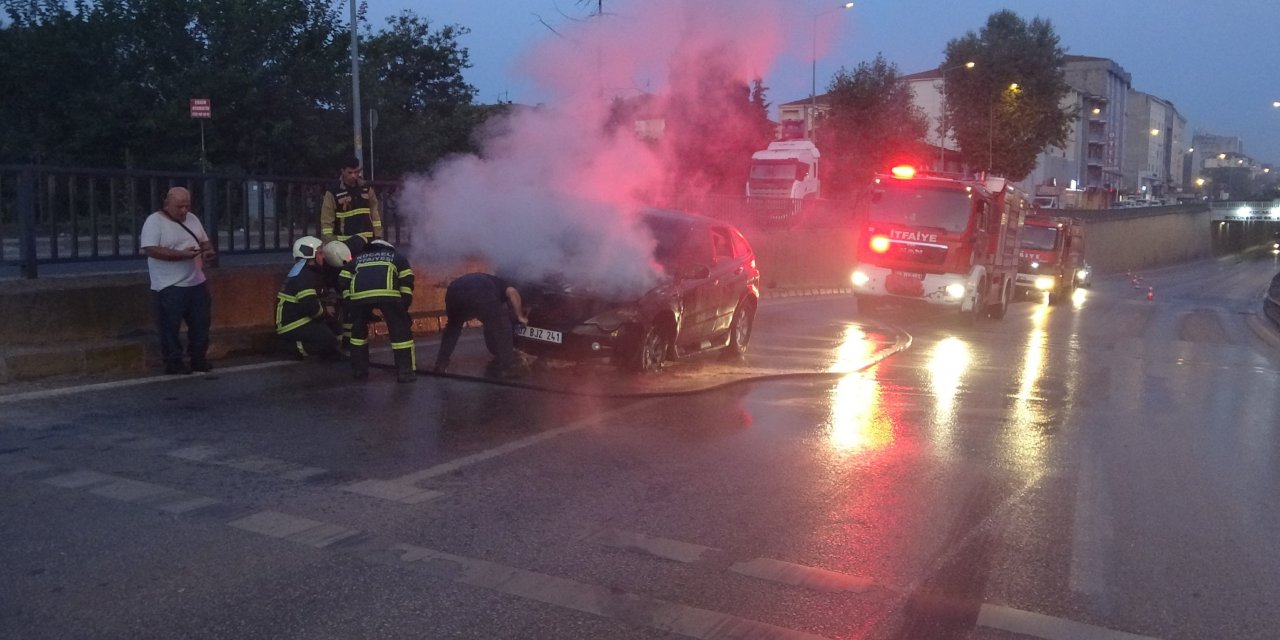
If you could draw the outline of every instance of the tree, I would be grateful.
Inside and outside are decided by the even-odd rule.
[[[861,63],[851,72],[841,68],[827,88],[828,110],[820,118],[818,145],[826,164],[824,190],[828,196],[847,196],[869,182],[874,173],[900,162],[917,163],[923,160],[926,149],[923,141],[928,127],[927,118],[914,103],[914,96],[908,83],[902,80],[896,67],[878,54],[874,61]]]
[[[215,170],[240,170],[278,174],[333,174],[332,158],[351,149],[349,27],[341,0],[0,0],[9,21],[0,23],[0,85],[6,97],[0,104],[0,119],[6,123],[6,136],[0,136],[0,161],[194,170],[199,166],[201,126],[188,115],[189,98],[211,98],[214,117],[205,123],[208,158]],[[474,91],[462,78],[468,55],[455,41],[466,29],[450,26],[435,32],[409,12],[390,20],[389,30],[365,34],[363,66],[367,106],[380,106],[391,158],[404,160],[385,168],[425,170],[439,157],[468,148],[470,134],[486,113],[470,107]]]
[[[462,71],[470,67],[468,51],[458,45],[457,38],[470,32],[461,26],[444,26],[433,32],[428,22],[407,11],[388,19],[388,29],[376,34],[367,34],[363,47],[362,99],[365,107],[378,109],[378,133],[388,132],[373,139],[378,156],[374,167],[392,174],[408,171],[425,171],[436,159],[452,153],[475,151],[471,138],[472,131],[483,119],[471,104],[476,90],[463,79]]]
[[[1064,78],[1064,52],[1050,22],[1036,17],[1029,24],[1009,9],[991,14],[982,30],[951,41],[946,45],[944,69],[975,61],[973,70],[947,77],[947,118],[952,123],[964,162],[972,168],[987,170],[1020,181],[1034,170],[1036,157],[1046,146],[1064,146],[1077,113],[1062,108],[1062,99],[1071,91]]]

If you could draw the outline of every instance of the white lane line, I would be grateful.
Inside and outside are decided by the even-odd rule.
[[[344,491],[381,499],[408,504],[416,504],[442,496],[444,493],[439,491],[419,489],[413,485],[379,480],[363,480],[341,487]]]
[[[289,480],[300,481],[328,473],[327,469],[305,466],[283,460],[263,456],[251,455],[238,458],[219,459],[225,453],[217,448],[202,444],[197,444],[167,452],[167,456],[185,460],[230,468],[257,474],[274,476]]]
[[[360,533],[356,530],[268,510],[251,515],[228,523],[232,527],[270,537],[283,539],[300,544],[317,548],[322,548]]]
[[[1044,615],[1000,606],[983,604],[980,609],[977,621],[978,625],[1048,640],[1157,640],[1152,637],[1129,633]]]
[[[733,563],[727,570],[743,575],[771,582],[790,585],[825,592],[864,592],[876,586],[874,582],[866,578],[820,568],[767,558],[756,558],[751,560]],[[613,530],[606,530],[588,538],[604,545],[644,553],[658,557],[685,563],[696,562],[713,553],[722,553],[718,549],[681,541]]]
[[[407,562],[447,562],[462,569],[455,581],[527,599],[702,640],[727,640],[731,638],[747,638],[763,640],[823,640],[820,636],[714,611],[692,607],[632,593],[619,592],[605,587],[464,557],[406,544],[396,544],[390,549],[401,554],[401,560]]]
[[[564,427],[544,432],[518,440],[484,451],[401,476],[387,481],[396,484],[413,484],[419,481],[450,473],[462,468],[516,451],[562,435],[598,425],[608,420],[616,419],[630,412],[661,402],[663,398],[652,398],[606,412],[582,418]]]
[[[296,365],[300,362],[289,360],[258,363],[218,369],[211,373],[196,373],[186,376],[163,375],[59,388],[13,394],[0,397],[0,404],[10,403],[38,399],[43,399],[89,392],[124,388],[187,379],[197,379],[206,376]]]
[[[190,494],[178,489],[156,484],[89,470],[75,470],[60,475],[44,479],[43,483],[57,487],[71,489],[82,489],[99,496],[122,502],[136,504],[144,504],[169,513],[180,514],[196,510],[219,503],[217,499]]]

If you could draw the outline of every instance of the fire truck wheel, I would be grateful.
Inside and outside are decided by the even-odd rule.
[[[972,309],[966,311],[962,309],[960,312],[962,324],[971,325],[975,323],[979,315],[985,315],[986,311],[986,290],[988,286],[985,276],[980,282],[977,291],[976,299]]]
[[[1000,300],[987,308],[987,316],[992,319],[999,320],[1004,318],[1007,312],[1011,295],[1009,282],[1007,281],[1003,284]]]

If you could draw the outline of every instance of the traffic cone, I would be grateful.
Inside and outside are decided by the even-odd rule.
[[[1148,287],[1148,290],[1146,298],[1149,302],[1154,300],[1154,288],[1152,287]]]

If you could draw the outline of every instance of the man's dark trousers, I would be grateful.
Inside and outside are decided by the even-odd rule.
[[[187,327],[187,353],[193,365],[206,363],[211,322],[211,299],[206,282],[197,285],[186,287],[172,286],[153,292],[154,309],[162,356],[166,366],[172,368],[181,367],[183,363],[180,327],[184,322]]]
[[[445,367],[451,357],[464,325],[468,320],[477,319],[482,322],[485,342],[490,353],[494,355],[493,368],[500,370],[513,366],[515,362],[513,335],[509,310],[499,299],[490,283],[479,278],[473,279],[463,277],[453,282],[446,291],[445,301],[447,320],[436,365]]]

